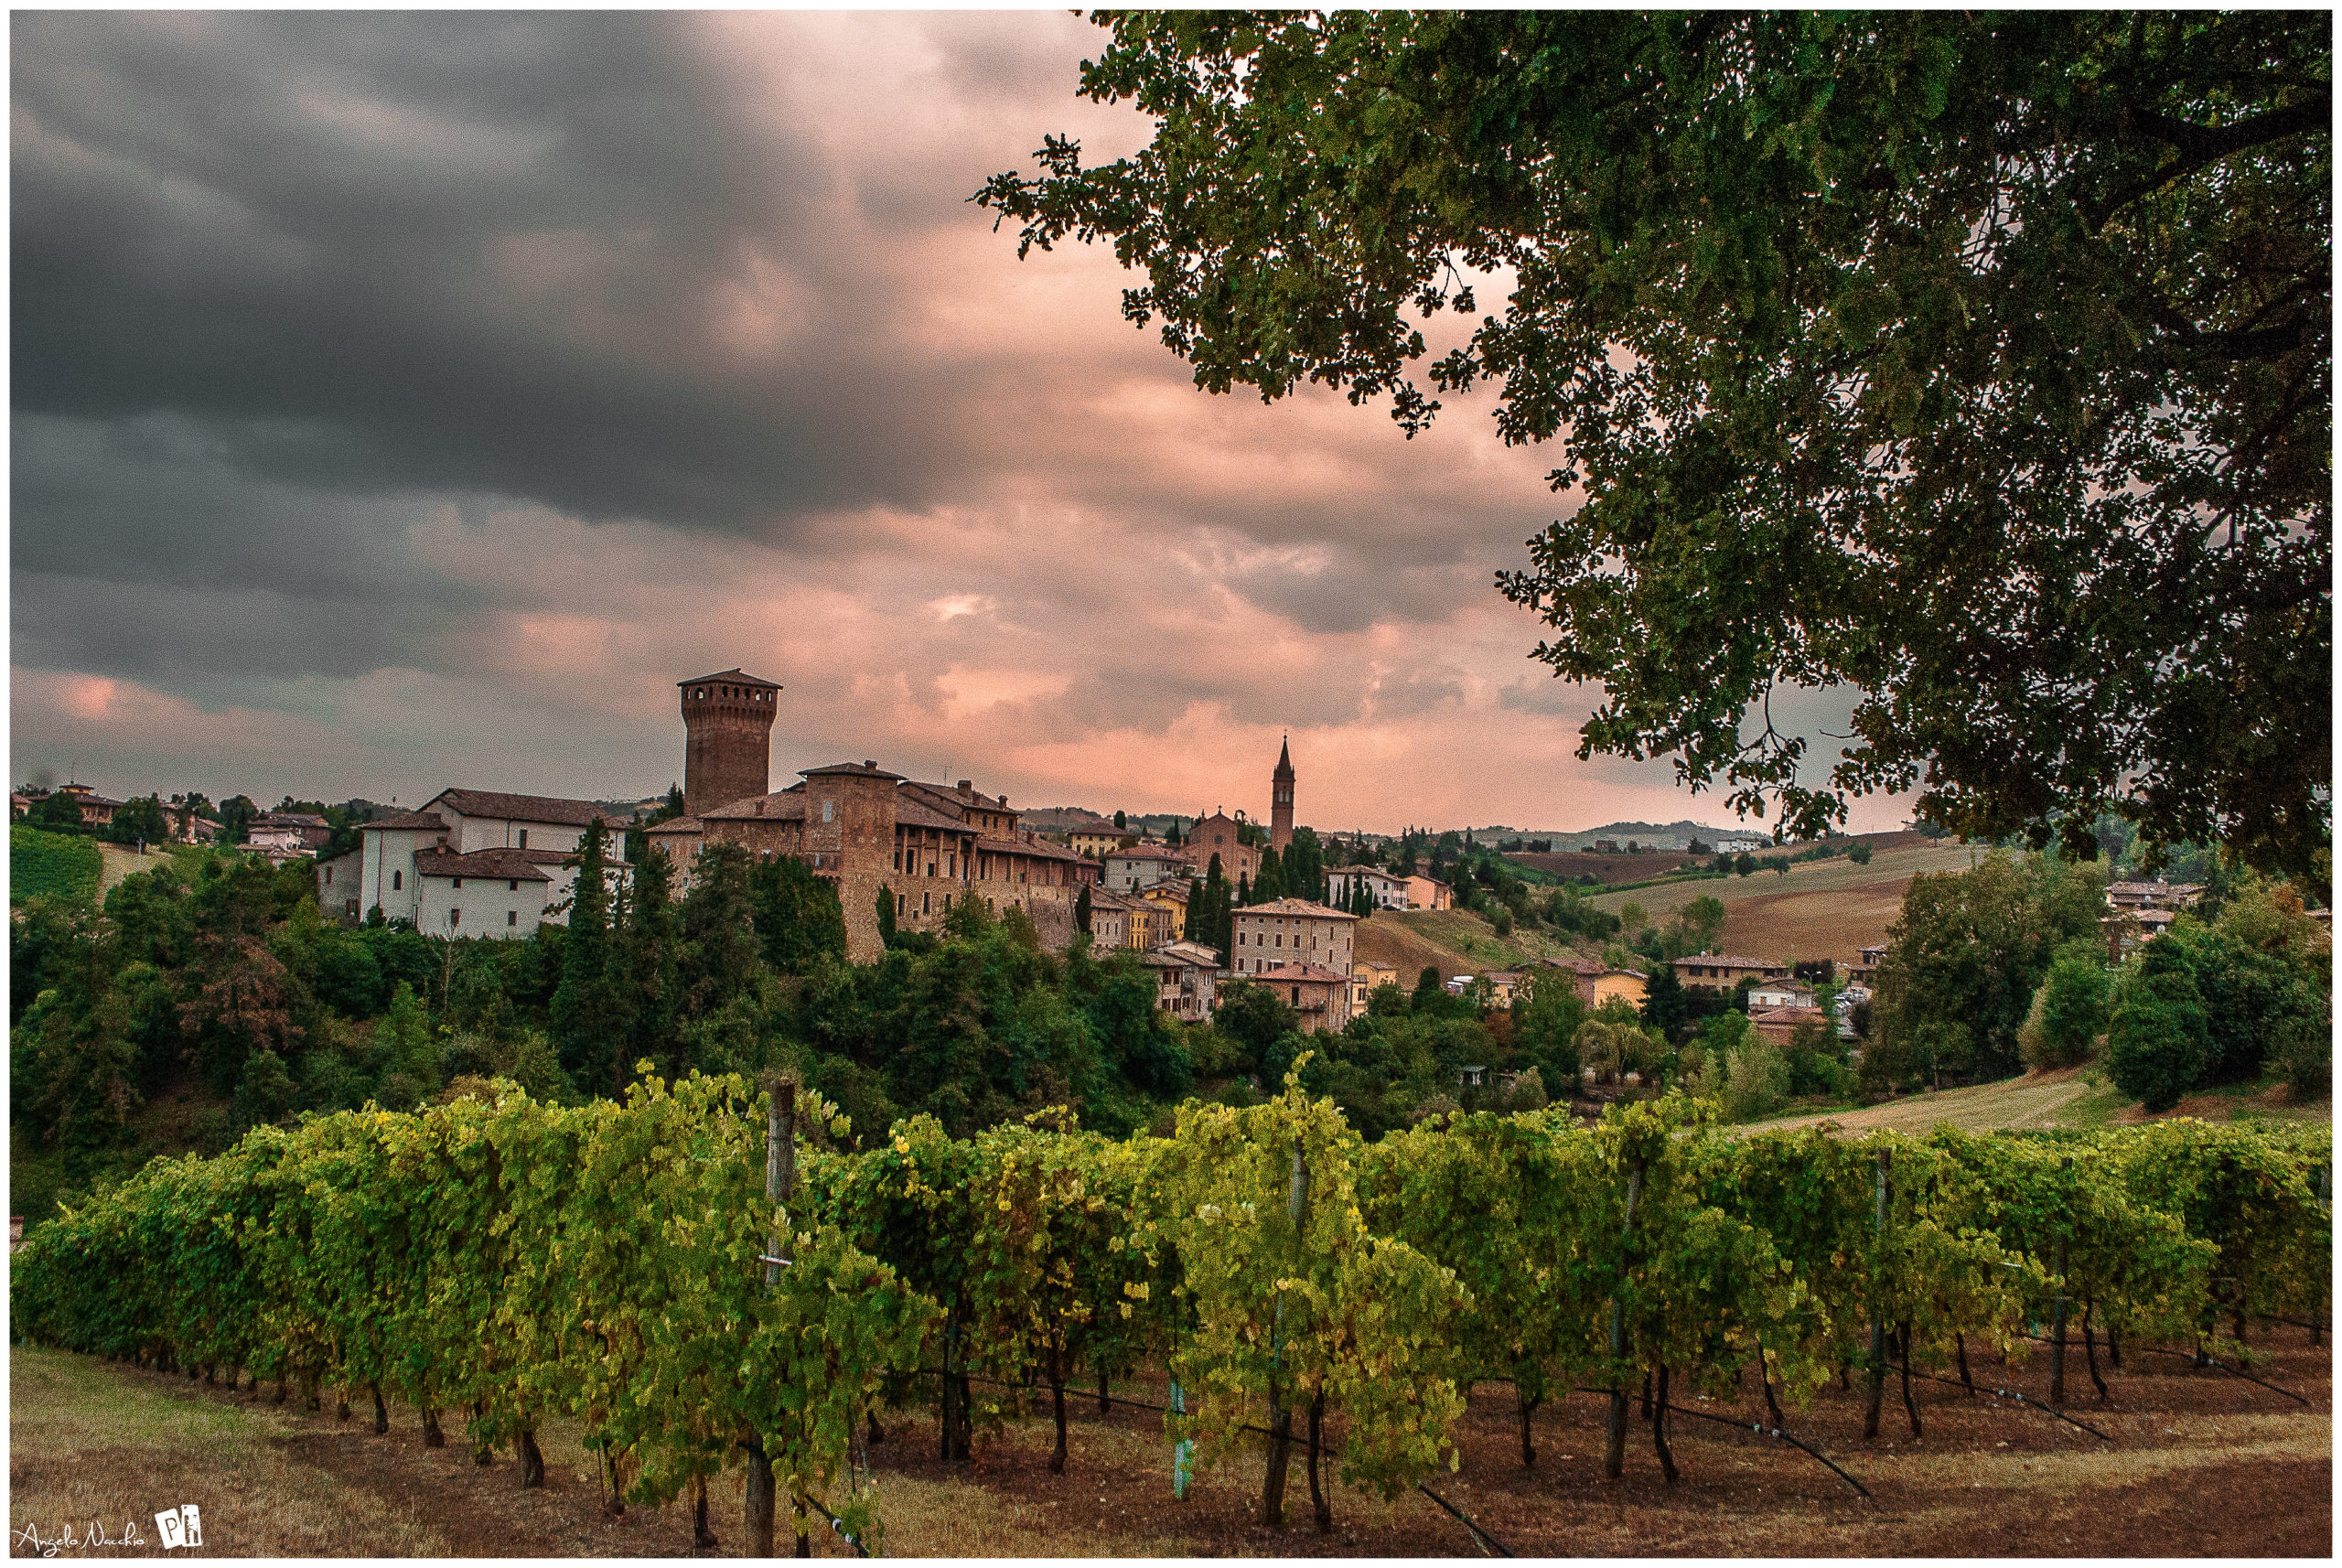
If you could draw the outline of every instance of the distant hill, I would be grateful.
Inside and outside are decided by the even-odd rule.
[[[1551,841],[1554,852],[1584,850],[1598,840],[1612,840],[1622,845],[1630,840],[1646,848],[1684,851],[1694,837],[1712,846],[1722,837],[1770,839],[1770,827],[1761,822],[1721,829],[1686,820],[1660,825],[1638,821],[1614,822],[1581,831],[1527,830],[1506,827],[1476,828],[1472,831],[1477,843],[1513,837]]]
[[[1020,810],[1019,818],[1021,826],[1047,833],[1062,832],[1080,828],[1111,828],[1112,817],[1073,805]]]

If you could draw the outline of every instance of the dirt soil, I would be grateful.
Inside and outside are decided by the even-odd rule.
[[[2299,1327],[2256,1329],[2257,1375],[2307,1402],[2133,1346],[2100,1402],[2077,1345],[2068,1359],[2074,1413],[2104,1438],[2004,1400],[1922,1379],[1911,1386],[1924,1436],[1914,1437],[1892,1380],[1881,1438],[1860,1439],[1860,1391],[1826,1390],[1789,1425],[1872,1491],[1870,1501],[1804,1454],[1739,1427],[1680,1413],[1669,1419],[1681,1482],[1662,1480],[1648,1423],[1633,1422],[1625,1477],[1607,1484],[1598,1475],[1604,1399],[1577,1394],[1535,1412],[1536,1466],[1522,1467],[1515,1402],[1508,1385],[1480,1385],[1458,1430],[1460,1467],[1431,1487],[1517,1555],[2327,1556],[2332,1549],[2330,1348]],[[934,1420],[919,1410],[890,1412],[886,1440],[872,1448],[891,1555],[1481,1555],[1474,1538],[1420,1492],[1387,1503],[1334,1486],[1332,1533],[1312,1530],[1307,1480],[1297,1451],[1282,1533],[1256,1522],[1261,1454],[1248,1450],[1201,1474],[1186,1503],[1169,1497],[1167,1445],[1155,1412],[1071,1398],[1068,1473],[1049,1475],[1045,1418],[979,1441],[973,1461],[950,1466],[934,1457]],[[689,1555],[686,1509],[636,1508],[610,1521],[574,1428],[546,1434],[547,1487],[521,1493],[510,1452],[478,1467],[457,1431],[445,1450],[424,1450],[413,1412],[394,1409],[391,1434],[378,1438],[364,1407],[346,1424],[323,1412],[274,1411],[248,1396],[125,1368],[105,1371],[187,1399],[238,1404],[279,1424],[272,1442],[285,1462],[389,1517],[410,1517],[456,1556]],[[2047,1352],[2012,1367],[1979,1353],[1972,1365],[1980,1384],[2047,1396]],[[740,1487],[736,1472],[711,1487],[712,1516],[725,1556],[740,1550]],[[214,1542],[231,1555],[238,1502],[270,1506],[264,1495],[202,1499]],[[1680,1404],[1744,1423],[1756,1414],[1752,1401],[1711,1402],[1683,1390]],[[1116,1388],[1133,1399],[1161,1402],[1160,1378]],[[845,1555],[844,1543],[823,1531],[813,1540],[817,1555]]]
[[[1871,1107],[1767,1120],[1737,1130],[1762,1133],[1832,1121],[1851,1133],[1881,1128],[1921,1136],[1945,1122],[1968,1132],[2053,1127],[2058,1123],[2058,1112],[2090,1091],[2080,1067],[2029,1073],[2014,1079],[1905,1096]]]

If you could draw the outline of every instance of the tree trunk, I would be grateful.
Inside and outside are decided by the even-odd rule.
[[[1652,1375],[1648,1369],[1645,1374],[1640,1393],[1639,1416],[1648,1423],[1654,1419]]]
[[[1870,1359],[1864,1394],[1863,1435],[1865,1440],[1878,1437],[1882,1412],[1886,1360],[1885,1323],[1875,1317],[1871,1326]]]
[[[704,1475],[693,1478],[693,1544],[699,1550],[711,1550],[721,1543],[710,1526],[708,1515],[707,1481]]]
[[[2048,1402],[2051,1410],[2062,1410],[2066,1402],[2066,1368],[2068,1303],[2063,1292],[2063,1245],[2059,1250],[2060,1293],[2054,1302],[2050,1361],[2051,1377]]]
[[[422,1415],[423,1441],[426,1448],[443,1448],[446,1444],[446,1439],[439,1419],[439,1412],[435,1406],[427,1403],[423,1407]]]
[[[776,1525],[775,1479],[770,1462],[759,1440],[744,1444],[747,1454],[746,1487],[744,1557],[769,1559],[773,1554]]]
[[[1050,1474],[1062,1475],[1065,1471],[1068,1448],[1067,1418],[1062,1364],[1062,1351],[1059,1343],[1052,1338],[1048,1352],[1048,1371],[1055,1430],[1055,1444],[1049,1463]]]
[[[811,1558],[812,1554],[811,1534],[807,1510],[801,1498],[793,1498],[794,1555],[799,1558]]]
[[[288,1400],[288,1388],[286,1377],[281,1373],[276,1381],[276,1391],[272,1403],[278,1406],[284,1405]]]
[[[302,1378],[305,1409],[312,1412],[321,1412],[321,1391],[318,1378],[313,1374],[304,1374]]]
[[[1971,1398],[1974,1397],[1975,1390],[1968,1360],[1965,1352],[1964,1335],[1955,1335],[1955,1343],[1957,1362],[1962,1383]]]
[[[1307,1432],[1309,1446],[1307,1471],[1316,1528],[1318,1534],[1330,1534],[1333,1523],[1329,1498],[1320,1483],[1320,1467],[1325,1393],[1322,1385],[1311,1402]]]
[[[494,1452],[491,1444],[475,1436],[474,1442],[473,1459],[476,1466],[486,1466],[494,1463]],[[478,1426],[485,1418],[484,1402],[475,1401],[472,1406],[472,1416],[476,1431]]]
[[[1670,1376],[1668,1368],[1663,1363],[1657,1370],[1657,1394],[1652,1418],[1655,1449],[1660,1463],[1665,1481],[1671,1486],[1679,1480],[1679,1474],[1667,1436]]]
[[[379,1383],[375,1383],[371,1388],[374,1407],[374,1431],[377,1435],[386,1435],[389,1431],[389,1420],[386,1405]]]
[[[521,1489],[542,1488],[544,1485],[545,1477],[543,1455],[536,1442],[533,1430],[524,1430],[518,1434],[516,1447],[521,1468]]]
[[[337,1421],[347,1422],[351,1418],[352,1411],[349,1397],[349,1388],[345,1384],[340,1387],[338,1393]]]
[[[875,1408],[866,1412],[867,1433],[868,1442],[875,1444],[886,1442],[886,1434],[876,1416]]]
[[[1284,1506],[1289,1466],[1292,1434],[1292,1412],[1282,1403],[1281,1391],[1273,1385],[1271,1391],[1270,1445],[1262,1501],[1262,1520],[1268,1528],[1282,1530],[1284,1526]]]
[[[1921,1422],[1913,1399],[1909,1364],[1911,1349],[1911,1326],[1907,1322],[1899,1331],[1899,1363],[1901,1370],[1901,1393],[1912,1435],[1916,1439],[1922,1435]]]
[[[2118,1331],[2111,1324],[2107,1330],[2107,1341],[2111,1364],[2117,1371],[2122,1368],[2122,1361]]]
[[[1520,1391],[1520,1386],[1516,1384],[1519,1415],[1521,1458],[1523,1467],[1533,1467],[1534,1460],[1531,1417],[1534,1410],[1541,1401],[1531,1400]]]
[[[2109,1393],[2098,1365],[2094,1327],[2094,1301],[2086,1303],[2082,1329],[2086,1353],[2086,1362],[2091,1380],[2096,1390],[2098,1402],[2102,1404],[2108,1402]]]
[[[1606,1478],[1617,1479],[1622,1476],[1628,1414],[1628,1395],[1623,1380],[1611,1392],[1607,1422],[1604,1472]]]
[[[622,1520],[628,1510],[623,1496],[623,1487],[618,1472],[616,1448],[606,1446],[601,1453],[601,1465],[605,1472],[607,1488],[603,1507],[604,1515],[610,1520]]]

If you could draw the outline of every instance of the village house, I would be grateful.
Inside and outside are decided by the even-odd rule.
[[[1187,888],[1184,883],[1166,881],[1143,890],[1137,897],[1155,908],[1155,931],[1158,944],[1185,939],[1188,907]]]
[[[2105,896],[2108,905],[2115,909],[2133,913],[2149,909],[2176,911],[2191,908],[2200,899],[2203,890],[2200,885],[2170,883],[2159,881],[2126,881],[2109,883]]]
[[[1092,889],[1090,896],[1090,932],[1094,950],[1105,951],[1121,950],[1133,945],[1135,909],[1145,908],[1136,899],[1128,899],[1101,887]]]
[[[1417,875],[1407,878],[1407,908],[1412,910],[1445,910],[1453,908],[1453,893],[1449,886],[1427,875]]]
[[[1175,940],[1144,954],[1141,960],[1156,976],[1158,990],[1157,1007],[1187,1022],[1209,1022],[1216,1004],[1216,984],[1219,973],[1219,955],[1215,950],[1193,942]]]
[[[1281,966],[1316,965],[1343,976],[1346,1004],[1348,979],[1353,967],[1352,940],[1358,917],[1319,904],[1295,898],[1285,898],[1236,909],[1232,912],[1231,970],[1250,979]]]
[[[1143,843],[1111,851],[1103,856],[1103,885],[1119,893],[1134,894],[1173,879],[1184,884],[1193,873],[1190,863],[1181,851],[1166,845]]]
[[[1069,831],[1064,836],[1067,846],[1078,854],[1093,857],[1101,857],[1126,843],[1135,843],[1141,836],[1136,830],[1113,828],[1110,823],[1100,827],[1079,827]]]
[[[1735,988],[1743,978],[1753,978],[1760,982],[1787,978],[1790,972],[1787,964],[1769,960],[1708,953],[1676,959],[1673,965],[1681,983],[1729,991]]]
[[[1354,1015],[1365,1012],[1374,992],[1383,985],[1401,983],[1396,967],[1388,963],[1359,961],[1352,967],[1352,1011]]]
[[[1312,963],[1279,968],[1259,978],[1301,1015],[1301,1029],[1305,1033],[1322,1029],[1338,1032],[1349,1022],[1349,976],[1345,972]]]
[[[1790,1044],[1799,1027],[1808,1024],[1823,1024],[1828,1022],[1827,1015],[1817,1006],[1769,1008],[1761,1011],[1751,1009],[1750,1023],[1756,1033],[1773,1045],[1785,1047]]]
[[[1867,987],[1875,984],[1877,971],[1888,949],[1884,943],[1858,949],[1858,961],[1848,968],[1847,976],[1849,983]]]
[[[115,812],[126,803],[98,795],[91,786],[70,782],[59,786],[57,792],[70,799],[79,810],[82,825],[86,827],[110,826]]]
[[[1648,979],[1639,972],[1612,967],[1594,961],[1575,957],[1545,961],[1548,966],[1568,974],[1579,999],[1590,1008],[1596,1008],[1616,998],[1639,1010],[1647,992]]]
[[[1817,1005],[1816,992],[1799,983],[1768,982],[1750,989],[1746,1002],[1751,1014],[1765,1009],[1788,1008],[1811,1009]]]
[[[1408,879],[1373,866],[1355,865],[1330,870],[1327,874],[1327,901],[1337,908],[1348,908],[1359,885],[1369,888],[1375,908],[1404,911],[1409,908]]]

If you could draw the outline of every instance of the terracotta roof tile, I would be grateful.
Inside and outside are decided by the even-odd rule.
[[[808,778],[830,775],[844,775],[882,779],[900,782],[904,777],[878,768],[874,762],[866,761],[860,763],[844,762],[800,770],[800,774]]]
[[[1259,905],[1240,908],[1233,912],[1239,918],[1245,916],[1301,917],[1354,921],[1359,917],[1310,901],[1287,897]]]
[[[444,802],[464,816],[586,827],[598,817],[609,822],[611,814],[603,807],[592,801],[450,788],[440,792],[425,807]]]
[[[414,865],[418,875],[551,881],[533,858],[532,852],[500,847],[459,854],[445,851],[426,850],[416,854]]]
[[[736,667],[729,670],[677,682],[679,688],[705,683],[725,682],[753,686],[777,691],[782,689],[779,683],[748,674]]]
[[[781,791],[744,798],[699,812],[701,821],[780,821],[803,820],[806,811],[806,799],[802,796],[790,797]]]
[[[448,825],[444,818],[429,811],[408,811],[383,818],[378,818],[360,825],[360,831],[419,831],[447,832]]]

